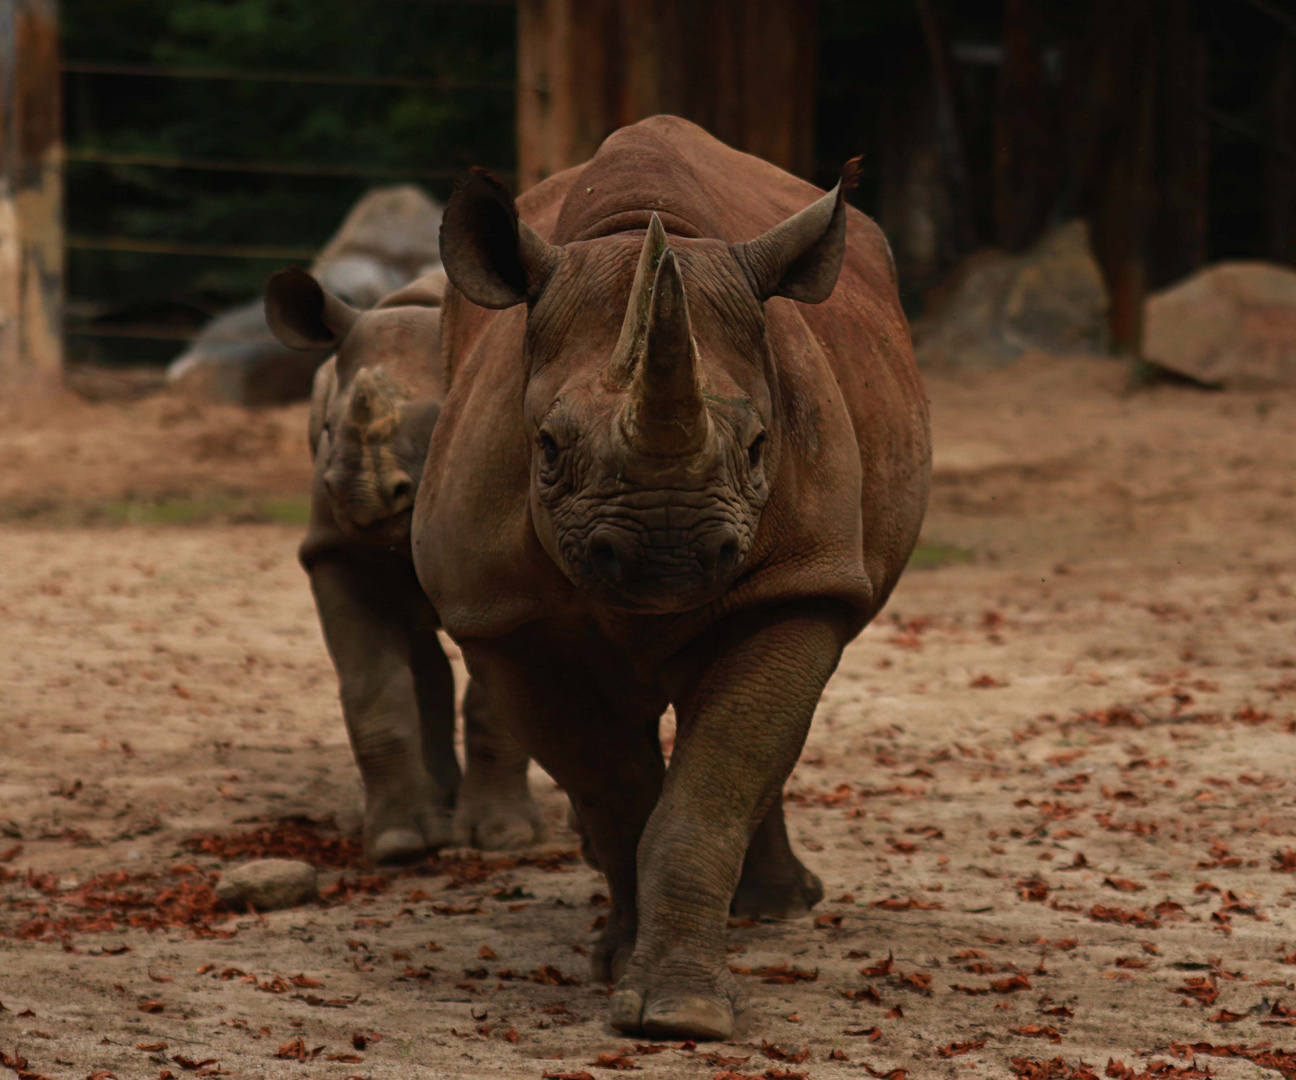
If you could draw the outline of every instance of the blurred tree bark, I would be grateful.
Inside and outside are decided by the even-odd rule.
[[[518,0],[518,133],[519,189],[525,189],[556,172],[588,159],[612,130],[656,113],[672,113],[697,122],[723,141],[807,178],[812,173],[816,53],[816,4],[810,0]]]
[[[1279,41],[1273,58],[1268,91],[1269,119],[1272,141],[1266,152],[1265,181],[1266,203],[1265,218],[1270,258],[1289,264],[1296,263],[1296,36],[1288,33]]]
[[[62,374],[61,312],[63,268],[60,79],[56,0],[0,0],[0,383],[57,386]]]
[[[1004,58],[999,80],[995,138],[994,177],[994,221],[996,246],[1017,253],[1032,244],[1048,225],[1058,194],[1058,124],[1051,105],[1043,67],[1039,5],[1033,0],[1006,0],[1003,38]]]
[[[1191,272],[1205,261],[1207,208],[1206,45],[1191,0],[1150,0],[1146,3],[1100,0],[1092,6],[1088,38],[1069,60],[1069,85],[1063,109],[1068,186],[1065,204],[1090,222],[1096,253],[1110,290],[1112,343],[1117,348],[1137,353],[1141,339],[1143,303],[1147,293]]]

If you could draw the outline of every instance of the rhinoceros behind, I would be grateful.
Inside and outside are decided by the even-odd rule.
[[[801,749],[820,694],[846,644],[884,604],[917,539],[931,474],[928,415],[885,239],[874,224],[843,201],[852,173],[828,195],[674,117],[655,117],[612,134],[588,164],[551,177],[515,202],[495,180],[479,172],[450,200],[440,242],[448,278],[444,348],[450,382],[414,510],[413,545],[417,573],[491,708],[570,795],[613,898],[594,971],[618,982],[610,1002],[613,1026],[656,1036],[725,1038],[732,1034],[744,1003],[724,960],[727,912],[785,914],[818,899],[817,884],[789,849],[780,793]],[[667,770],[656,731],[666,705],[674,704],[679,731]]]
[[[527,757],[507,731],[494,721],[471,683],[465,699],[467,767],[462,783],[454,746],[455,710],[453,673],[438,638],[436,614],[416,581],[410,561],[410,517],[444,390],[440,348],[444,275],[438,271],[411,282],[370,311],[360,312],[326,291],[305,271],[291,270],[274,275],[265,291],[268,322],[281,342],[296,349],[336,349],[315,375],[309,439],[315,463],[309,532],[299,552],[310,579],[326,641],[339,677],[344,716],[365,789],[365,849],[375,862],[402,861],[451,841],[491,849],[521,846],[537,838],[541,820],[526,783]]]

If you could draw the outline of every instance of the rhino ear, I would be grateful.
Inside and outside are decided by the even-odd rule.
[[[814,203],[753,240],[733,246],[734,252],[745,269],[759,299],[764,300],[777,295],[812,304],[822,303],[832,294],[844,259],[846,232],[846,212],[845,193],[857,186],[861,163],[859,157],[847,161],[835,188]]]
[[[559,249],[547,243],[519,218],[515,202],[505,187],[485,170],[474,169],[472,177],[454,193],[445,210],[440,231],[440,255],[449,280],[472,302],[486,308],[500,309],[536,299],[551,275],[559,257]]]
[[[266,321],[276,338],[284,345],[294,349],[313,350],[336,347],[346,336],[360,312],[325,290],[312,275],[299,268],[292,268],[275,273],[267,284],[264,296]]]

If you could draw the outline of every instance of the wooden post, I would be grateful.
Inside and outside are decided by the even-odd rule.
[[[1296,266],[1296,37],[1287,34],[1277,44],[1272,61],[1268,95],[1269,129],[1272,139],[1267,149],[1265,168],[1265,228],[1270,259]]]
[[[519,189],[525,189],[556,172],[588,159],[614,129],[658,113],[673,113],[695,121],[725,141],[805,177],[812,173],[816,44],[815,0],[518,0],[518,127]]]
[[[62,365],[61,314],[63,275],[60,79],[56,0],[0,0],[0,384],[50,388],[60,384]]]
[[[1037,240],[1047,226],[1057,195],[1057,117],[1052,114],[1042,62],[1039,5],[1030,0],[1006,0],[1004,24],[1004,62],[1000,73],[996,120],[993,201],[996,244],[1011,252],[1022,251]]]

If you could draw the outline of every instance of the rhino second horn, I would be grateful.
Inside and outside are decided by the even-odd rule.
[[[702,393],[698,356],[692,332],[683,282],[675,252],[667,246],[660,254],[647,307],[642,347],[634,369],[626,406],[629,431],[634,448],[653,455],[672,456],[694,453],[705,445],[710,420]],[[632,294],[632,306],[640,299]]]

